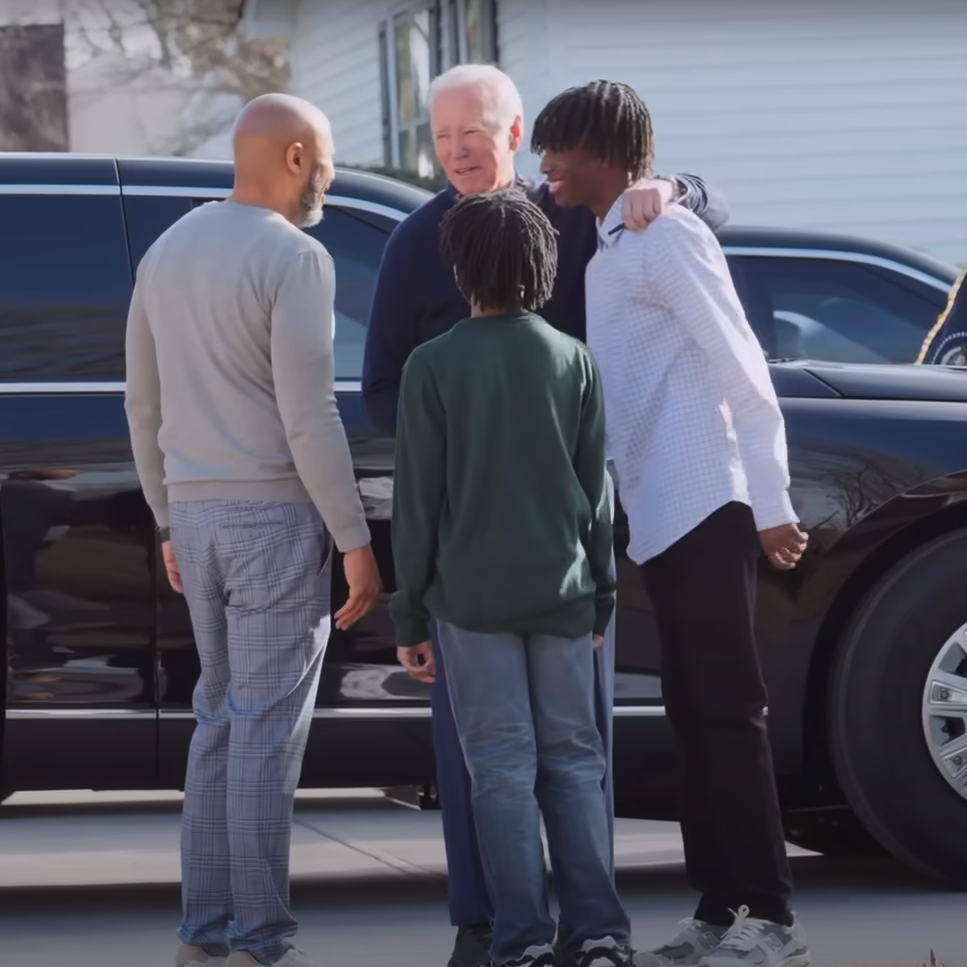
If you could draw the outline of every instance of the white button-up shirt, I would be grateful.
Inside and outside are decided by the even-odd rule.
[[[621,199],[599,225],[599,250],[586,269],[587,340],[602,375],[606,409],[608,450],[616,471],[620,498],[630,523],[629,557],[639,564],[661,553],[727,503],[738,500],[751,506],[759,531],[798,520],[788,496],[789,478],[784,423],[762,349],[746,319],[720,245],[708,227],[686,208],[674,204],[642,233],[621,230]]]

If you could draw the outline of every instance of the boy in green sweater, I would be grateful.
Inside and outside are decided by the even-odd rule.
[[[501,967],[554,967],[556,925],[549,912],[540,816],[544,817],[561,911],[560,954],[574,967],[620,967],[631,963],[630,926],[610,876],[610,847],[603,779],[606,760],[595,719],[593,652],[614,610],[615,586],[611,570],[611,510],[606,478],[604,411],[599,377],[587,349],[534,314],[551,296],[558,261],[555,234],[546,216],[517,189],[466,197],[445,215],[441,247],[473,314],[450,331],[415,350],[404,369],[398,421],[393,524],[397,585],[393,606],[401,664],[416,678],[431,681],[442,657],[456,725],[472,781],[473,808],[488,889],[495,906],[492,961]],[[435,656],[430,638],[430,620],[437,621],[441,656]]]

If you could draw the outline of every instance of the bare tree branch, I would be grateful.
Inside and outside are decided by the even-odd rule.
[[[213,100],[226,94],[244,103],[261,94],[288,89],[290,78],[289,44],[277,40],[240,38],[238,31],[243,5],[237,0],[78,0],[68,5],[69,28],[91,58],[113,53],[124,58],[114,69],[121,72],[121,80],[130,82],[150,72],[154,83],[158,73],[170,75],[172,86],[195,85]],[[172,149],[177,153],[189,153],[226,128],[227,118],[214,116],[209,121],[186,124],[181,145]]]

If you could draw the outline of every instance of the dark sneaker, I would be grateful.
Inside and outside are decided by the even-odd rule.
[[[797,920],[791,927],[749,917],[749,907],[742,907],[716,950],[701,959],[701,967],[809,967],[810,957],[803,929]]]
[[[489,923],[459,927],[454,948],[447,967],[489,967],[491,962],[490,953],[492,938],[492,929]]]
[[[727,932],[727,927],[713,925],[690,918],[681,922],[675,936],[665,944],[651,951],[643,951],[634,955],[634,967],[699,967],[703,957],[713,953],[718,947]]]
[[[491,960],[491,967],[556,967],[557,961],[553,947],[549,945],[540,947],[532,947],[527,949],[521,958],[499,965]]]
[[[630,946],[618,944],[611,936],[600,940],[592,940],[585,942],[579,950],[574,952],[574,961],[575,967],[633,967],[633,952]]]

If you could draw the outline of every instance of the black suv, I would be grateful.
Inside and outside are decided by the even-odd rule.
[[[967,877],[967,481],[967,374],[950,369],[884,365],[913,359],[954,278],[954,268],[916,253],[860,240],[771,230],[727,229],[720,234],[746,309],[770,355],[788,359],[771,367],[788,425],[795,504],[813,538],[800,569],[783,575],[762,565],[758,635],[770,694],[770,730],[790,839],[811,849],[842,854],[885,849],[920,868],[962,883]],[[0,489],[6,596],[5,710],[0,790],[59,788],[179,788],[193,722],[190,699],[198,668],[187,609],[167,585],[131,456],[123,406],[125,321],[135,266],[156,237],[195,205],[228,195],[233,172],[226,163],[0,154]],[[397,668],[386,602],[350,633],[332,633],[302,778],[307,786],[423,787],[432,802],[433,761],[426,690]],[[332,253],[337,267],[337,370],[339,398],[386,588],[393,588],[389,535],[394,446],[365,417],[358,389],[371,292],[385,241],[399,220],[426,200],[425,192],[374,175],[340,170],[321,224],[310,230]],[[661,698],[657,641],[649,603],[626,556],[626,522],[616,520],[619,592],[615,760],[618,812],[627,816],[673,816],[675,756]],[[338,559],[334,576],[334,608],[346,598]]]

